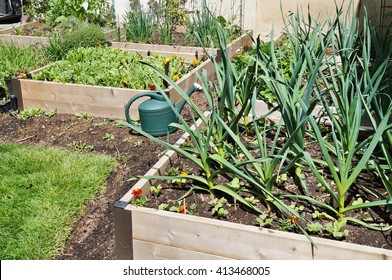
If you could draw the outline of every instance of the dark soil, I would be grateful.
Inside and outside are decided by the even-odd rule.
[[[104,125],[96,125],[105,120],[100,118],[86,119],[74,115],[60,114],[51,117],[43,115],[22,121],[5,114],[0,114],[0,143],[18,143],[26,145],[36,145],[60,148],[75,152],[89,152],[109,155],[117,159],[119,166],[113,171],[108,179],[106,192],[87,205],[83,216],[76,223],[62,253],[57,259],[72,259],[76,260],[89,259],[103,260],[108,259],[115,259],[115,251],[113,217],[113,204],[131,189],[135,181],[127,181],[130,177],[142,175],[154,165],[164,151],[162,147],[135,133],[126,128],[118,126],[115,121]],[[350,236],[343,241],[383,248],[392,249],[392,238],[391,231],[384,233],[373,231],[349,225]],[[211,207],[208,203],[211,199],[210,195],[197,193],[186,198],[187,214],[195,213],[201,216],[218,218],[211,213]],[[159,198],[150,197],[150,205],[156,207],[162,202],[170,202],[171,206],[182,206],[175,202],[187,189],[187,184],[175,185],[169,187],[163,182],[163,189],[160,193]],[[229,201],[225,206],[230,214],[220,219],[224,220],[256,225],[256,214],[247,212],[238,204]],[[371,212],[377,224],[391,224],[391,214],[380,208],[380,212]],[[294,193],[298,191],[292,179],[288,178],[281,188],[286,192],[290,191]],[[177,164],[181,171],[183,167],[194,172],[198,172],[189,162],[181,161]],[[321,199],[325,195],[316,188],[309,189],[316,199]],[[202,93],[198,92],[191,96],[198,104],[202,103]],[[308,186],[316,185],[315,181],[310,174],[304,171],[307,178]],[[181,133],[177,131],[171,135],[170,141],[174,142],[180,137]],[[94,146],[92,151],[80,150],[84,143]],[[274,223],[271,228],[279,227],[278,217],[274,217]],[[302,213],[310,219],[308,205]],[[372,177],[363,176],[362,181],[368,183]],[[193,203],[198,207],[194,210],[189,206]],[[354,215],[361,216],[362,212],[355,212]],[[186,106],[182,114],[187,115]],[[314,149],[310,145],[308,149]],[[362,183],[358,181],[358,186]]]

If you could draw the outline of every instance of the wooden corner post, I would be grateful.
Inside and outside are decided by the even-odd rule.
[[[128,204],[128,202],[119,200],[115,203],[113,212],[114,218],[115,240],[115,249],[116,259],[121,260],[129,260],[133,259],[133,254],[132,221],[132,212],[124,209]]]

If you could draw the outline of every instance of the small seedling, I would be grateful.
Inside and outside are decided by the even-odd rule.
[[[50,117],[48,118],[53,117],[57,115],[57,108],[51,110],[50,111],[45,113],[45,116]]]
[[[88,114],[89,113],[84,112],[80,112],[80,114],[76,116],[78,117],[78,118],[83,120],[87,122],[93,120],[93,117]]]
[[[161,203],[158,207],[159,210],[167,210],[167,209],[169,206],[169,204]]]
[[[105,133],[104,138],[103,136],[103,140],[108,140],[109,141],[115,139],[115,136],[113,134],[109,133]]]
[[[296,203],[293,203],[289,206],[296,211],[298,213],[302,212],[305,208],[303,205],[299,206],[296,206]]]
[[[349,235],[349,231],[346,229],[343,230],[343,229],[347,222],[347,220],[348,219],[344,218],[340,221],[335,220],[333,223],[324,224],[326,229],[333,237],[337,239],[341,239],[348,236]]]
[[[280,218],[278,221],[278,230],[285,231],[292,231],[295,227],[296,223],[294,218],[290,216],[290,218],[286,219]]]
[[[143,140],[139,140],[141,139],[138,140],[133,143],[134,148],[135,147],[142,147],[143,145]]]
[[[46,112],[40,108],[29,108],[31,109],[27,109],[19,113],[18,118],[24,121],[30,119],[28,118],[37,117],[42,115]]]
[[[149,199],[147,197],[143,196],[140,196],[132,198],[131,203],[132,205],[142,207],[146,207],[148,205],[149,201]]]
[[[318,222],[314,223],[308,223],[307,226],[307,230],[308,228],[309,232],[314,233],[319,233],[323,232],[324,228],[325,229],[323,225],[322,225]]]
[[[228,215],[230,213],[224,207],[227,202],[227,200],[223,197],[218,200],[218,198],[215,198],[210,201],[209,204],[210,205],[212,206],[212,211],[211,209],[212,215],[218,214],[218,217],[223,217]]]
[[[263,213],[264,214],[260,214],[256,220],[259,224],[260,227],[267,227],[271,225],[273,221],[273,218],[269,217],[267,214]]]
[[[251,197],[245,197],[245,200],[251,205],[256,206],[260,201],[253,196],[249,196]]]
[[[77,152],[89,152],[93,150],[94,148],[94,146],[89,144],[86,142],[82,140],[78,141],[80,142],[74,141],[70,144],[67,145],[74,151]]]
[[[160,193],[161,189],[162,191],[162,187],[160,184],[156,186],[151,186],[150,188],[150,192],[156,197],[158,197]]]

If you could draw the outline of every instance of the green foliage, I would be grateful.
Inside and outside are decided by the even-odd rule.
[[[33,0],[24,1],[24,13],[36,19],[46,20],[50,24],[54,24],[59,17],[75,17],[82,21],[86,21],[92,23],[102,26],[107,26],[113,24],[114,20],[114,16],[113,9],[108,1],[96,0]]]
[[[156,19],[154,15],[151,11],[146,11],[138,6],[137,8],[129,10],[124,17],[124,23],[123,23],[125,31],[126,39],[127,41],[139,43],[151,43],[152,34],[156,29],[157,24]]]
[[[267,214],[263,213],[259,215],[256,219],[257,223],[258,221],[259,226],[265,228],[263,227],[268,227],[272,224],[273,220],[273,218],[269,217]]]
[[[131,201],[131,204],[135,206],[141,207],[145,207],[147,206],[149,202],[149,198],[148,198],[144,196],[136,196],[138,197],[133,197]]]
[[[81,152],[79,153],[86,152],[91,152],[94,148],[94,146],[86,142],[86,141],[81,140],[79,141],[73,141],[68,145],[72,151],[77,152]]]
[[[307,225],[307,229],[310,231],[308,232],[315,233],[320,233],[325,229],[323,225],[322,225],[318,222],[314,223],[308,223]]]
[[[0,43],[0,86],[8,91],[6,80],[8,80],[15,76],[21,75],[21,77],[26,77],[26,73],[43,66],[51,61],[45,55],[45,50],[40,46],[36,45],[22,46],[18,46],[13,43]]]
[[[116,164],[112,158],[90,154],[69,153],[69,152],[50,148],[26,146],[11,144],[2,144],[0,148],[0,172],[1,176],[0,185],[0,260],[46,260],[55,259],[64,247],[74,225],[83,214],[85,205],[99,194],[103,192],[107,177]]]
[[[80,48],[72,50],[68,53],[64,59],[52,65],[33,77],[34,79],[51,81],[56,82],[82,84],[124,88],[143,89],[149,90],[152,84],[163,87],[163,80],[158,78],[157,74],[149,68],[139,62],[141,61],[155,65],[158,68],[163,70],[164,66],[164,61],[169,61],[170,65],[169,70],[169,76],[173,78],[182,77],[190,69],[191,65],[179,57],[175,56],[168,58],[158,55],[153,54],[144,58],[140,54],[128,52],[124,50],[111,48],[105,45],[93,48]]]
[[[216,215],[215,214],[219,217],[224,217],[228,215],[229,214],[228,210],[225,209],[225,204],[227,204],[227,200],[223,197],[219,199],[217,198],[213,198],[208,204],[212,206],[211,213],[212,211],[212,215]]]
[[[42,115],[45,114],[45,111],[40,108],[30,108],[22,111],[18,114],[19,119],[23,120],[24,121],[34,117],[37,117]]]
[[[156,197],[158,197],[162,189],[162,187],[160,184],[156,186],[151,186],[150,188],[150,192]]]

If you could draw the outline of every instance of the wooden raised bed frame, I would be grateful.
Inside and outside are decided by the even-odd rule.
[[[27,27],[40,25],[40,22],[36,21],[32,22],[31,22],[16,26],[15,26],[5,29],[0,30],[0,42],[4,42],[13,43],[20,46],[35,44],[46,44],[49,42],[49,38],[45,36],[31,36],[13,35],[9,34],[14,30],[15,27],[21,28],[22,27],[28,26]],[[114,40],[117,36],[117,29],[113,29],[108,31],[104,32],[105,35],[107,40],[110,41]]]
[[[144,259],[217,259],[280,260],[358,260],[362,259],[369,260],[392,260],[392,250],[383,249],[314,237],[315,248],[304,235],[268,229],[199,217],[181,214],[149,208],[137,207],[130,204],[133,189],[142,189],[143,193],[148,193],[150,186],[155,183],[146,179],[141,179],[114,205],[114,216],[116,251],[116,259],[133,259],[137,260]],[[163,175],[177,156],[174,151],[168,151],[145,175]],[[186,141],[188,135],[186,132],[176,143],[178,147]]]
[[[38,107],[47,110],[57,109],[58,113],[77,114],[81,112],[87,113],[93,116],[115,119],[125,119],[125,114],[124,112],[127,101],[136,94],[148,91],[146,90],[128,89],[108,87],[83,85],[77,84],[58,83],[46,81],[40,81],[25,79],[13,79],[13,94],[17,97],[19,109],[24,109]],[[185,91],[189,90],[194,83],[199,81],[197,74],[206,69],[208,74],[208,78],[212,80],[215,74],[215,69],[211,60],[207,60],[177,81],[177,85]],[[244,34],[233,42],[228,46],[229,54],[234,55],[239,48],[244,47],[249,47],[252,43],[250,37]],[[177,104],[181,99],[179,94],[174,89],[169,88],[170,98]],[[131,116],[137,116],[137,106],[146,99],[140,98],[134,104],[130,112]],[[194,57],[194,53],[188,53],[188,57]],[[173,54],[171,51],[168,56]],[[33,72],[40,71],[39,69]]]

